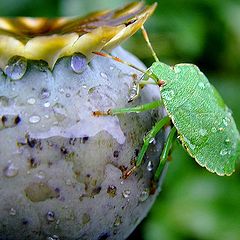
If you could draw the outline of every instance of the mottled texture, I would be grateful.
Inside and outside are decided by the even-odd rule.
[[[235,165],[236,161],[239,157],[239,134],[234,120],[230,111],[215,88],[211,85],[205,75],[199,70],[197,66],[190,64],[179,64],[172,67],[157,61],[151,68],[154,75],[165,82],[160,91],[164,102],[164,105],[176,128],[183,145],[189,153],[201,166],[205,167],[210,171],[219,175],[231,175],[235,169]]]
[[[92,60],[83,72],[79,74],[75,73],[71,67],[71,57],[59,60],[52,73],[43,62],[28,62],[28,68],[22,79],[15,81],[0,75],[0,159],[0,193],[1,197],[0,208],[0,239],[32,239],[98,239],[124,239],[128,236],[147,213],[153,203],[157,193],[150,195],[150,180],[157,165],[165,136],[162,131],[152,144],[146,156],[144,164],[131,176],[127,179],[122,179],[122,170],[129,168],[142,145],[143,137],[161,116],[161,112],[158,108],[152,111],[138,114],[127,114],[120,116],[94,117],[91,111],[100,110],[106,110],[112,107],[123,107],[152,101],[159,98],[159,87],[147,86],[141,91],[141,97],[131,104],[127,103],[130,88],[137,72],[127,66],[99,56]],[[138,65],[144,67],[133,57],[121,49],[116,49],[114,54]]]

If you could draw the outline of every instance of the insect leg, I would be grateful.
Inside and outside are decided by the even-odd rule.
[[[110,109],[105,112],[99,111],[94,111],[93,114],[95,116],[100,116],[115,115],[127,113],[137,113],[146,111],[157,108],[158,107],[163,106],[163,104],[162,100],[159,100],[155,101],[145,104],[134,107],[128,108],[120,108]]]
[[[152,140],[162,128],[170,122],[170,117],[166,116],[156,123],[155,125],[150,131],[144,138],[143,141],[144,143],[138,156],[134,166],[130,169],[125,172],[124,171],[123,177],[126,178],[130,176],[141,164],[144,156],[147,150],[149,145]]]
[[[167,160],[168,155],[171,148],[172,143],[176,132],[176,128],[174,126],[170,131],[170,132],[167,138],[166,142],[164,146],[164,148],[160,157],[160,161],[157,169],[154,176],[154,181],[158,181],[160,177]]]
[[[170,117],[166,116],[156,123],[155,125],[150,131],[144,138],[143,140],[144,142],[143,147],[142,147],[140,152],[137,158],[137,160],[135,164],[138,168],[141,165],[143,158],[147,150],[149,145],[152,140],[162,128],[170,122]]]

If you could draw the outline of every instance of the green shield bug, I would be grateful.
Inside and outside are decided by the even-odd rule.
[[[131,174],[141,163],[151,141],[160,130],[162,128],[171,122],[172,126],[161,155],[159,165],[155,174],[155,180],[158,180],[165,164],[176,132],[182,144],[187,151],[197,162],[197,163],[211,172],[221,176],[226,175],[230,175],[234,172],[236,161],[240,155],[239,151],[240,147],[240,136],[230,110],[225,104],[222,98],[215,88],[211,85],[205,75],[200,71],[198,67],[192,64],[179,64],[170,66],[159,61],[152,47],[144,27],[142,27],[143,35],[151,51],[155,61],[149,69],[145,72],[140,69],[137,70],[144,72],[144,75],[154,80],[155,84],[159,85],[161,96],[160,100],[132,108],[109,109],[106,113],[97,111],[93,113],[98,116],[105,115],[112,115],[133,112],[139,112],[149,110],[160,106],[164,106],[168,115],[156,123],[144,139],[144,143],[135,163],[135,166],[126,172],[125,177]],[[131,96],[130,102],[138,95],[140,86],[151,82],[143,78],[139,81],[135,96]],[[96,54],[112,58],[120,62],[125,63],[132,67],[136,68],[129,63],[105,53],[101,53],[97,52]]]

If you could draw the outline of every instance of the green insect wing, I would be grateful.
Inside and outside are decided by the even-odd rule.
[[[178,132],[180,140],[189,153],[201,166],[205,167],[211,172],[221,175],[230,175],[234,172],[236,160],[239,156],[239,142],[240,136],[230,110],[225,104],[218,92],[209,82],[205,75],[199,70],[197,66],[190,64],[179,64],[172,67],[160,62],[155,62],[149,70],[159,79],[166,83],[160,89],[162,98],[167,112]]]

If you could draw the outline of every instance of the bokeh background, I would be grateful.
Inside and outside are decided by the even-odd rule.
[[[232,111],[238,125],[240,129],[240,0],[162,0],[158,2],[158,7],[153,16],[148,20],[146,27],[153,45],[161,61],[171,64],[186,62],[195,63],[209,78],[211,82],[219,91]],[[240,176],[239,171],[230,177],[219,177],[207,172],[195,163],[176,142],[172,156],[172,161],[162,191],[148,216],[128,239],[153,240],[240,240]],[[0,0],[0,16],[44,16],[49,17],[83,15],[91,11],[116,8],[121,6],[131,1],[122,0],[120,1],[112,0]],[[140,32],[126,42],[123,46],[133,53],[150,66],[153,60]],[[146,0],[148,4],[155,2]]]

